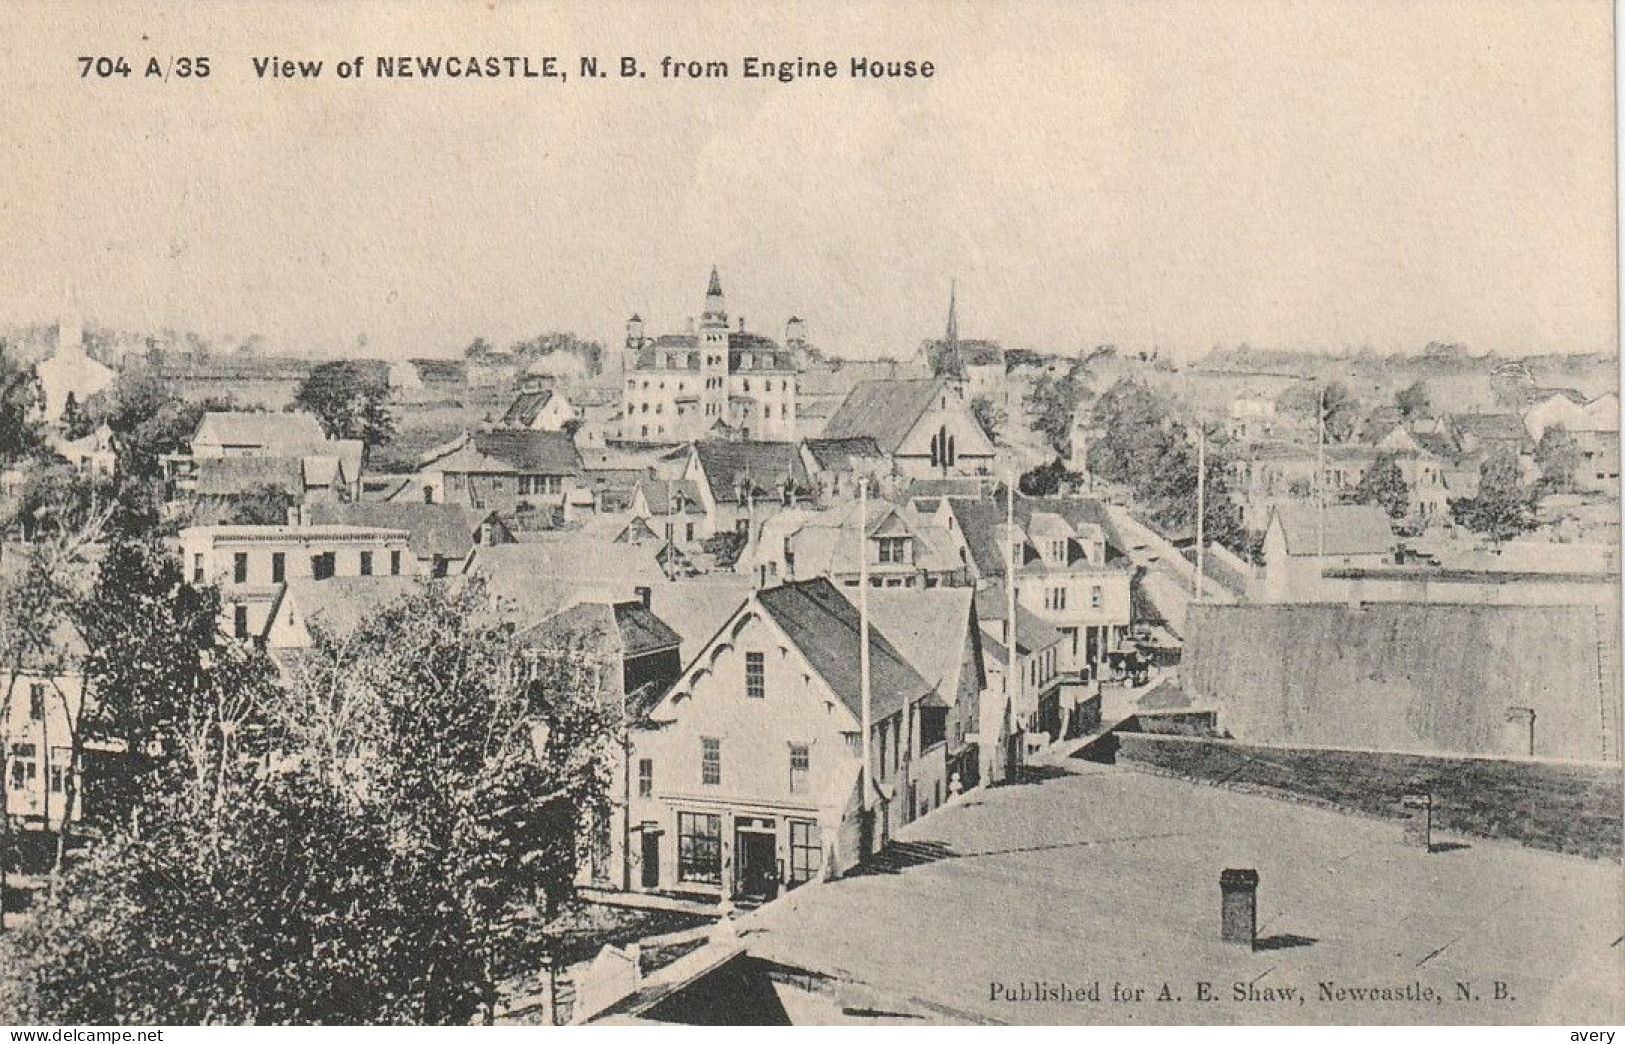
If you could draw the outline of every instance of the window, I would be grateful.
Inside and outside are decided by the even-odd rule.
[[[244,552],[238,552],[233,555],[233,582],[238,583],[246,583],[248,579],[248,554]]]
[[[791,745],[789,749],[789,761],[790,765],[789,782],[789,788],[792,793],[803,792],[807,786],[807,779],[810,767],[810,751],[807,745]]]
[[[245,605],[233,605],[233,633],[237,639],[246,639],[249,635],[248,611]]]
[[[638,795],[642,798],[651,798],[653,794],[653,759],[639,759],[638,766]]]
[[[204,583],[204,556],[200,553],[194,553],[193,558],[193,583]]]
[[[679,812],[678,817],[678,871],[680,880],[704,883],[721,883],[721,816]]]
[[[702,738],[702,785],[720,785],[722,781],[722,769],[720,739],[712,738]]]
[[[1046,589],[1046,608],[1054,610],[1063,610],[1067,608],[1067,590],[1064,586]]]
[[[883,537],[878,539],[879,547],[879,562],[884,563],[896,563],[900,564],[906,562],[906,537]]]
[[[65,772],[61,767],[53,766],[50,772],[50,792],[60,794],[64,792],[65,778]]]
[[[397,550],[390,551],[390,571],[391,575],[400,575],[401,569],[401,552]]]
[[[790,862],[789,883],[792,887],[814,879],[821,869],[821,842],[817,822],[792,820],[790,824]]]
[[[373,573],[373,553],[370,551],[361,551],[359,555],[359,572],[361,576],[371,576]]]
[[[765,654],[758,652],[746,652],[746,697],[760,699],[765,697]]]
[[[694,523],[693,522],[686,523],[685,536],[686,541],[693,542],[695,536]]]
[[[29,716],[32,721],[43,721],[45,714],[45,685],[41,683],[31,683],[29,689]]]
[[[1098,585],[1093,585],[1090,590],[1090,606],[1094,609],[1098,609],[1102,607],[1103,601],[1103,591],[1102,587]]]
[[[883,780],[887,778],[889,730],[886,722],[882,722],[878,730],[879,748],[879,777]]]
[[[286,563],[286,555],[282,552],[276,552],[272,554],[272,583],[281,583],[285,581]]]
[[[561,490],[561,480],[560,476],[538,475],[525,475],[518,478],[518,492],[522,495],[557,495]]]
[[[312,578],[316,580],[325,580],[333,577],[336,572],[336,552],[324,552],[312,556],[311,563]]]

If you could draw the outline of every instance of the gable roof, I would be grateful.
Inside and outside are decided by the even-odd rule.
[[[502,416],[502,424],[511,426],[528,427],[533,424],[541,411],[553,397],[554,393],[551,388],[519,393]]]
[[[644,478],[638,486],[652,515],[666,515],[676,513],[676,503],[681,500],[683,514],[703,515],[705,510],[697,483],[687,479],[673,479],[669,480]]]
[[[978,590],[975,599],[977,616],[984,629],[984,644],[999,662],[1007,662],[1006,646],[998,637],[1004,633],[1003,622],[1007,614],[1007,596],[1002,588],[991,587]],[[1061,632],[1018,604],[1016,608],[1016,636],[1018,656],[1027,656],[1038,650],[1046,649],[1063,640]]]
[[[1002,493],[988,499],[949,498],[944,501],[953,515],[973,563],[983,576],[1003,575],[1006,555],[1000,542],[1006,516]],[[1022,531],[1024,541],[1035,515],[1051,515],[1063,520],[1078,537],[1103,537],[1106,542],[1106,560],[1109,564],[1122,558],[1122,550],[1114,545],[1109,517],[1101,501],[1083,497],[1059,497],[1031,498],[1018,495],[1015,501],[1014,512],[1017,528]],[[1077,556],[1069,556],[1069,561],[1075,561]]]
[[[459,504],[431,504],[408,501],[365,501],[345,504],[313,503],[309,509],[311,522],[319,524],[328,523],[405,530],[408,534],[408,548],[419,558],[441,557],[452,560],[465,559],[475,546],[473,536],[483,520],[480,515]]]
[[[326,434],[315,416],[301,412],[277,413],[234,411],[211,411],[203,415],[192,438],[192,444],[235,446],[283,447],[302,452],[310,446],[326,443]]]
[[[1377,505],[1339,504],[1324,507],[1324,554],[1330,556],[1385,554],[1392,551],[1397,542],[1386,513]],[[1320,551],[1320,510],[1313,504],[1284,503],[1276,506],[1272,512],[1272,520],[1280,522],[1290,555],[1318,555]]]
[[[523,474],[572,475],[582,472],[582,461],[571,437],[562,432],[519,430],[496,430],[473,433],[470,444],[481,454],[508,464]]]
[[[257,487],[279,487],[296,498],[302,497],[306,486],[301,457],[279,456],[244,456],[195,459],[195,494],[202,497],[230,497],[249,493]]]
[[[805,660],[858,721],[862,719],[860,621],[857,608],[828,580],[821,579],[790,583],[758,592],[756,602],[796,647]],[[871,619],[869,633],[871,680],[871,721],[876,721],[898,712],[911,703],[931,693],[933,689]]]
[[[854,387],[840,407],[824,426],[823,438],[872,437],[883,453],[894,454],[936,397],[942,394],[946,386],[939,378],[918,380],[883,380],[863,382]]]
[[[939,694],[951,701],[957,692],[961,676],[967,664],[965,653],[976,601],[974,589],[967,587],[938,587],[929,589],[883,588],[869,590],[868,597],[872,628],[879,627],[920,675],[938,688]]]
[[[719,503],[737,503],[741,477],[747,479],[757,494],[776,493],[788,482],[802,489],[808,489],[811,484],[804,464],[793,443],[740,440],[702,440],[694,443],[693,448],[712,496]]]
[[[386,605],[415,591],[426,582],[422,577],[389,575],[364,577],[357,576],[333,577],[324,580],[293,578],[286,581],[274,615],[280,615],[289,604],[302,616],[307,630],[312,622],[317,622],[336,635],[344,636],[375,615]]]
[[[1483,414],[1477,413],[1460,413],[1448,415],[1449,428],[1459,436],[1469,435],[1482,441],[1523,442],[1529,438],[1523,422],[1517,414],[1509,413]]]
[[[851,471],[856,458],[882,459],[883,455],[872,436],[857,436],[844,438],[809,438],[804,440],[804,444],[818,467],[826,471]]]

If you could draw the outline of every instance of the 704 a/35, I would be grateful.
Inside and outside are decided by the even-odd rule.
[[[153,57],[147,57],[143,76],[168,80],[171,76],[183,79],[201,79],[209,77],[211,70],[209,56],[182,56],[164,59]],[[124,56],[78,56],[81,78],[128,78],[134,73],[131,64]]]

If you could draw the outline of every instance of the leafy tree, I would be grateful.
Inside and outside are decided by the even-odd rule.
[[[1479,487],[1475,497],[1450,500],[1449,506],[1456,521],[1498,543],[1504,542],[1538,525],[1535,509],[1536,492],[1523,484],[1516,456],[1510,451],[1502,451],[1485,459],[1481,466]]]
[[[991,441],[997,444],[1008,421],[1008,414],[1002,405],[985,396],[976,396],[970,404],[971,412]]]
[[[1425,381],[1419,379],[1395,394],[1395,404],[1401,418],[1407,422],[1431,416],[1431,404],[1429,390]]]
[[[1563,425],[1553,425],[1544,429],[1534,455],[1541,474],[1541,483],[1545,488],[1556,491],[1565,491],[1573,489],[1575,476],[1583,460],[1583,454],[1577,440]]]
[[[573,636],[520,655],[491,598],[475,583],[453,590],[427,584],[343,634],[317,630],[315,648],[292,669],[286,687],[225,686],[216,699],[181,701],[189,712],[169,727],[176,753],[150,774],[138,797],[142,814],[112,828],[106,841],[69,872],[16,947],[23,964],[3,1012],[13,1021],[465,1024],[477,1015],[492,1017],[498,979],[513,968],[534,900],[546,912],[569,894],[580,854],[581,825],[608,806],[607,759],[619,717],[598,687],[605,667]]]
[[[1325,383],[1300,383],[1288,389],[1277,401],[1281,411],[1300,417],[1310,424],[1319,425],[1323,420],[1326,440],[1330,443],[1345,443],[1352,438],[1359,425],[1361,404],[1339,380]]]
[[[44,432],[41,423],[41,392],[32,366],[26,366],[16,359],[4,343],[0,341],[0,464],[15,462],[39,452],[44,446]]]
[[[1076,490],[1082,485],[1083,476],[1066,468],[1061,459],[1057,458],[1024,473],[1018,478],[1018,489],[1021,494],[1029,496],[1051,496]]]
[[[1039,376],[1034,382],[1025,398],[1024,405],[1032,429],[1042,435],[1051,448],[1064,457],[1070,453],[1071,432],[1076,411],[1088,400],[1090,393],[1085,381],[1082,366],[1074,366],[1068,374],[1058,378],[1046,373]]]
[[[1089,446],[1089,470],[1100,478],[1129,487],[1154,523],[1166,530],[1194,529],[1197,501],[1198,452],[1194,437],[1162,398],[1141,383],[1125,378],[1112,386],[1096,400],[1092,422],[1103,434]],[[1204,536],[1236,550],[1250,544],[1229,488],[1229,469],[1220,445],[1212,440],[1205,455],[1204,500]]]
[[[1389,452],[1378,456],[1361,478],[1352,493],[1352,500],[1362,504],[1374,504],[1383,508],[1390,518],[1397,520],[1405,518],[1409,512],[1410,491],[1395,456]]]
[[[395,435],[395,423],[386,406],[389,391],[386,377],[348,359],[319,364],[295,392],[294,405],[317,416],[328,437],[338,439],[359,439],[371,447],[387,444]]]
[[[113,433],[113,445],[120,482],[150,482],[162,476],[162,455],[186,452],[204,412],[233,408],[229,400],[215,399],[200,401],[183,400],[169,391],[159,379],[126,370],[99,402],[87,403],[87,412],[97,421],[105,421]]]
[[[601,342],[583,339],[571,333],[548,332],[513,345],[513,356],[520,361],[534,361],[556,353],[574,354],[582,359],[588,375],[596,375],[602,372],[602,361],[605,350]],[[475,357],[471,345],[469,357]]]

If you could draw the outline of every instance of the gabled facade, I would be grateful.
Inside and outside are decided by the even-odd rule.
[[[848,500],[829,510],[783,509],[758,526],[743,563],[762,587],[780,582],[827,577],[842,587],[856,587],[860,581],[860,547],[873,588],[923,589],[969,584],[969,574],[965,558],[948,533],[934,522],[881,500],[870,500],[865,508]],[[860,515],[867,511],[867,528],[860,533]]]
[[[494,430],[468,433],[424,455],[411,480],[392,493],[389,499],[459,504],[482,513],[492,511],[518,520],[567,511],[583,475],[581,456],[569,436],[560,431]]]
[[[570,399],[557,389],[544,388],[519,393],[505,412],[501,421],[501,427],[538,431],[561,431],[571,422],[580,419],[581,415]]]
[[[1273,511],[1266,528],[1263,546],[1264,567],[1260,601],[1272,602],[1312,602],[1338,599],[1346,587],[1326,581],[1324,573],[1329,569],[1370,569],[1393,563],[1398,542],[1385,511],[1373,505],[1337,504],[1320,509],[1308,504],[1280,506]]]
[[[907,479],[990,473],[996,453],[988,436],[971,411],[969,403],[941,377],[927,380],[873,381],[857,385],[824,427],[824,439],[871,438],[890,462],[890,475]]]
[[[634,739],[631,855],[633,888],[759,898],[849,870],[887,838],[906,812],[906,795],[921,753],[922,704],[938,694],[877,626],[870,629],[872,675],[870,816],[865,817],[860,786],[862,705],[859,686],[860,626],[857,609],[831,583],[821,580],[755,592],[698,653]]]

